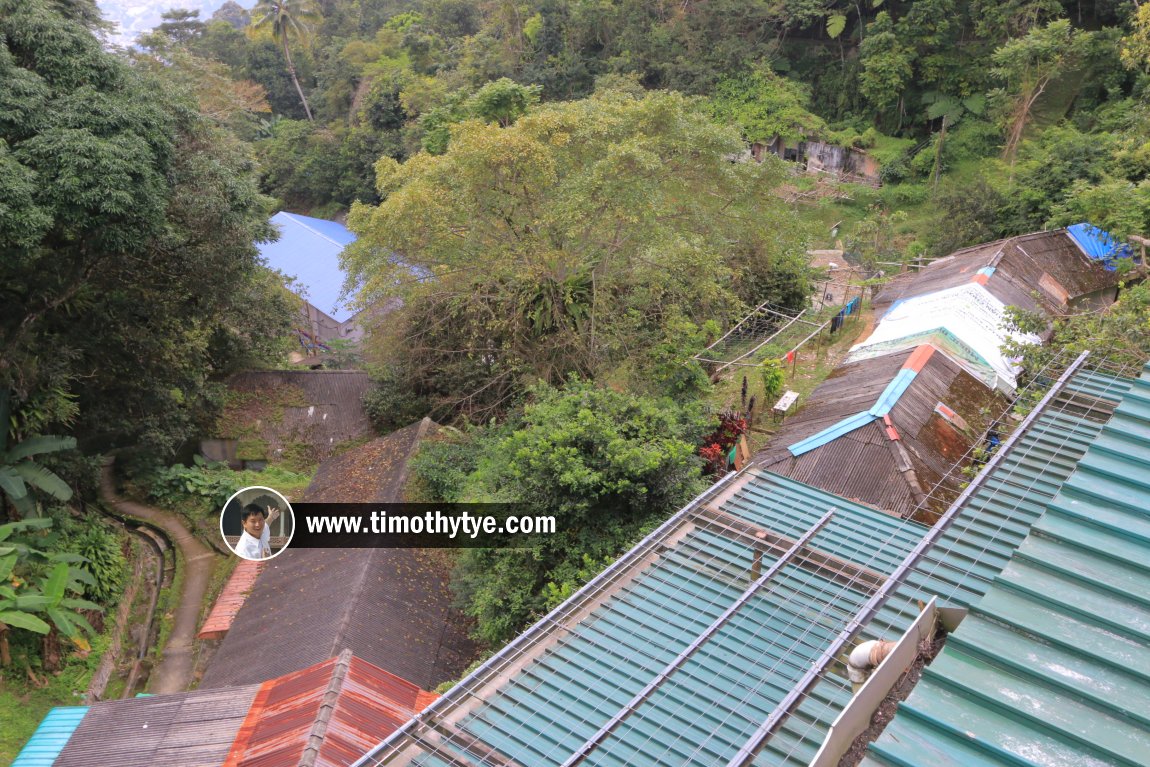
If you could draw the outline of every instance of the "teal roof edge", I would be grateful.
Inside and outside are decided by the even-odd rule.
[[[837,438],[873,422],[874,418],[868,410],[849,417],[801,441],[787,447],[793,456],[798,457],[805,453],[827,444]]]
[[[50,767],[62,751],[86,714],[89,707],[85,706],[54,707],[45,716],[36,730],[17,756],[11,767]]]
[[[888,415],[894,406],[906,391],[917,376],[917,372],[903,367],[878,398],[875,405],[868,411],[871,416],[878,418]]]
[[[903,367],[896,375],[880,395],[876,403],[871,409],[846,418],[827,428],[801,441],[787,447],[794,457],[798,457],[806,453],[823,446],[840,437],[889,414],[895,405],[917,376],[917,372]]]

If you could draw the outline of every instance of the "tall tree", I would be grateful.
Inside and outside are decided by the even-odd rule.
[[[199,10],[173,9],[160,14],[163,21],[155,30],[165,35],[177,44],[185,44],[202,35],[206,26],[204,22],[199,19]]]
[[[728,158],[744,147],[735,130],[714,125],[697,103],[674,93],[652,93],[641,97],[610,90],[587,100],[539,106],[506,128],[471,119],[454,126],[446,154],[421,153],[402,164],[386,158],[377,164],[381,206],[354,205],[349,222],[360,235],[346,263],[364,283],[367,300],[403,297],[405,306],[388,320],[393,349],[419,380],[462,408],[476,410],[504,401],[536,377],[559,382],[572,371],[595,376],[635,356],[630,351],[659,343],[682,318],[696,325],[737,312],[742,302],[801,303],[805,298],[805,264],[801,232],[772,190],[782,176],[781,163],[732,163]]]
[[[270,24],[273,36],[282,46],[287,68],[300,98],[309,122],[314,119],[304,92],[299,82],[290,52],[290,40],[294,38],[300,41],[306,40],[310,30],[308,23],[319,18],[319,13],[312,6],[308,0],[260,0],[252,10],[253,28],[259,28]]]
[[[254,241],[271,236],[264,199],[257,194],[251,160],[243,149],[199,115],[193,103],[106,51],[85,24],[68,17],[50,0],[0,0],[0,172],[6,180],[0,187],[0,387],[13,390],[18,440],[74,419],[78,437],[120,443],[143,441],[161,454],[191,435],[198,420],[211,413],[212,380],[249,352],[259,353],[287,322],[291,310],[263,280]]]
[[[1007,89],[997,94],[1006,97],[1005,121],[1007,134],[1003,156],[1012,162],[1032,114],[1035,104],[1053,80],[1074,67],[1082,60],[1092,39],[1093,33],[1076,29],[1065,19],[1030,29],[1024,37],[1011,40],[994,52],[994,74],[1007,83]]]

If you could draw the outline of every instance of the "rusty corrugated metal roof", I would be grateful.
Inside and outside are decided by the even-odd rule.
[[[262,569],[263,562],[250,560],[239,560],[198,634],[196,639],[220,639],[227,633],[234,619],[254,585],[257,576]]]
[[[787,421],[754,463],[771,471],[895,515],[907,514],[927,499],[941,510],[955,498],[959,489],[935,488],[954,464],[962,458],[986,425],[985,412],[1001,413],[1008,401],[968,374],[944,353],[927,355],[911,350],[841,365],[811,393],[805,407]],[[849,416],[871,408],[903,368],[915,359],[916,352],[924,363],[889,411],[888,417],[858,428],[796,457],[787,448],[819,433]]]
[[[1117,285],[1118,277],[1084,254],[1064,228],[1014,237],[961,250],[932,263],[919,272],[901,275],[890,282],[875,299],[874,308],[881,314],[898,300],[926,294],[976,281],[985,286],[989,292],[1004,303],[1028,310],[1064,311],[1076,299]],[[1037,294],[1041,299],[1037,302],[1032,294]]]
[[[398,677],[354,656],[347,649],[337,657],[303,670],[264,683],[260,688],[226,759],[223,767],[335,767],[349,764],[377,741],[379,732],[392,732],[437,697]]]

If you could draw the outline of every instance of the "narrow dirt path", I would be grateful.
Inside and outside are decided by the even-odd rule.
[[[151,672],[148,689],[151,693],[168,693],[186,690],[192,681],[193,663],[193,646],[202,602],[208,586],[216,554],[193,535],[176,515],[148,506],[119,498],[116,494],[111,461],[102,469],[100,491],[101,499],[121,513],[145,520],[163,529],[181,553],[186,570],[183,574],[182,589],[175,613],[173,626],[166,645],[162,649],[162,662]]]

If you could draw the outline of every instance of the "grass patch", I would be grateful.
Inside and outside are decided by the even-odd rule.
[[[64,667],[55,674],[36,673],[40,684],[28,678],[26,670],[14,659],[13,666],[0,671],[0,726],[0,763],[10,764],[52,707],[82,705],[86,704],[83,696],[103,654],[107,650],[110,640],[111,620],[108,626],[101,635],[92,640],[90,653],[71,652],[64,660]]]
[[[787,416],[792,417],[803,408],[811,393],[845,358],[850,349],[870,326],[869,303],[864,303],[864,310],[849,317],[841,332],[829,337],[824,330],[821,348],[812,340],[798,354],[795,365],[786,367],[784,389],[798,392],[800,396],[796,405]],[[770,412],[778,396],[766,403],[761,376],[757,367],[731,367],[713,386],[710,399],[714,407],[741,410],[743,376],[747,378],[747,398],[755,397],[755,410],[751,430],[747,433],[748,446],[753,454],[764,448],[782,426],[774,420]],[[839,309],[826,311],[833,317]]]

